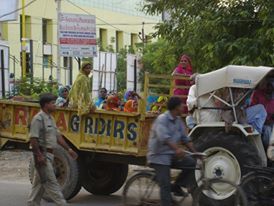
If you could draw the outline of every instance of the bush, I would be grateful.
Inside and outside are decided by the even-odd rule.
[[[37,100],[39,99],[39,95],[43,93],[47,93],[49,92],[55,95],[58,95],[58,85],[57,81],[52,81],[46,82],[39,78],[35,78],[25,77],[26,78],[18,79],[16,80],[15,85],[15,92],[14,96],[22,96],[29,99],[33,100]]]

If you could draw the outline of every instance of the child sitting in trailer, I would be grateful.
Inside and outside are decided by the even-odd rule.
[[[160,96],[157,100],[152,106],[151,111],[154,113],[165,113],[163,112],[167,111],[167,107],[168,97],[162,96]]]

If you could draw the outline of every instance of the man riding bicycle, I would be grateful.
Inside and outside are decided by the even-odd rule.
[[[184,150],[178,146],[182,141],[191,152],[196,152],[196,151],[189,137],[186,136],[185,131],[185,127],[183,122],[181,118],[182,108],[182,100],[178,97],[171,97],[167,104],[168,111],[158,116],[153,125],[150,132],[150,136],[149,140],[148,149],[147,160],[150,166],[155,169],[156,175],[156,180],[159,184],[160,188],[161,206],[172,206],[172,199],[171,192],[177,196],[184,196],[186,195],[180,187],[189,187],[189,180],[191,180],[190,176],[193,171],[191,170],[185,170],[180,173],[176,180],[174,184],[171,185],[170,169],[173,168],[179,169],[183,167],[189,167],[194,168],[197,162],[190,156],[185,156]]]

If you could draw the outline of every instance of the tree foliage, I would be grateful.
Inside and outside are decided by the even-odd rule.
[[[165,11],[169,13],[170,17],[162,23],[156,25],[157,35],[167,40],[176,54],[185,53],[191,56],[193,63],[195,69],[200,72],[204,72],[217,69],[223,66],[231,64],[248,65],[258,65],[273,66],[274,62],[274,0],[156,0],[147,2],[142,9],[150,15],[160,14]],[[161,59],[153,61],[164,61]]]
[[[173,70],[177,62],[176,48],[163,39],[160,39],[156,42],[147,44],[144,48],[143,53],[142,59],[143,67],[143,71],[160,74],[167,74],[172,73]]]
[[[163,39],[160,39],[156,42],[154,42],[146,44],[142,52],[143,53],[142,60],[143,67],[140,74],[140,78],[139,81],[143,83],[142,84],[143,86],[145,72],[147,72],[157,74],[171,74],[178,63],[178,54],[176,54],[176,47],[172,45],[167,41]],[[166,82],[161,82],[164,83],[168,83]]]
[[[25,78],[17,79],[14,86],[14,90],[9,94],[6,96],[10,98],[14,96],[20,96],[30,100],[38,100],[40,95],[43,93],[51,93],[57,96],[58,94],[58,84],[56,80],[50,81],[48,82],[44,81],[40,78],[36,78],[24,77]]]
[[[126,90],[127,78],[127,54],[134,54],[134,51],[132,47],[131,46],[127,46],[124,48],[120,49],[119,53],[118,51],[117,62],[117,68],[116,72],[117,78],[117,91],[121,91]]]

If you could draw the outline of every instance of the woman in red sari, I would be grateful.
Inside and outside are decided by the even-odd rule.
[[[178,75],[187,76],[189,77],[193,74],[192,71],[191,58],[186,55],[182,55],[180,59],[180,63],[179,64],[174,70],[172,74],[173,75]],[[187,114],[188,110],[187,111],[186,101],[189,89],[175,88],[174,91],[174,95],[185,95],[185,97],[182,97],[182,100],[184,105],[183,110],[183,114]],[[175,86],[191,86],[190,81],[188,80],[184,80],[176,79],[175,82]]]

